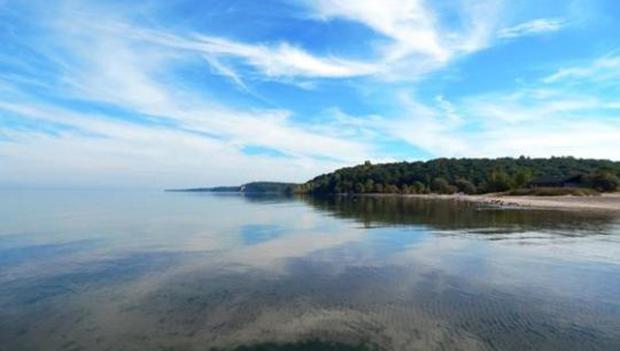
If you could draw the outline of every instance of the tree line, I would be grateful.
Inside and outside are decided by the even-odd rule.
[[[476,194],[507,191],[531,187],[537,178],[544,177],[557,179],[573,177],[577,183],[570,186],[589,188],[604,192],[618,190],[620,186],[620,163],[608,160],[580,159],[569,157],[535,158],[522,157],[518,158],[474,159],[469,158],[455,159],[442,158],[426,161],[373,164],[368,161],[360,165],[340,169],[330,173],[321,175],[297,187],[295,192],[323,194],[350,193],[387,193],[418,194],[433,193],[448,194],[457,193]]]

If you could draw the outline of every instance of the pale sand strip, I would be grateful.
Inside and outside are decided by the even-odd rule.
[[[476,203],[493,206],[506,207],[540,208],[549,209],[575,210],[620,211],[620,193],[615,193],[611,194],[603,194],[599,196],[505,196],[496,194],[478,195],[464,195],[460,194],[454,195],[440,195],[436,194],[424,195],[408,195],[406,196],[434,199],[449,199]]]

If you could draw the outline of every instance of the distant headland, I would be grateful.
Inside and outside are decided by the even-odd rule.
[[[501,193],[505,195],[538,195],[542,196],[565,195],[593,195],[605,192],[614,192],[620,190],[620,162],[608,160],[582,159],[570,157],[534,158],[521,157],[492,159],[482,158],[440,158],[428,161],[404,162],[373,164],[369,161],[353,167],[345,167],[332,172],[318,176],[302,184],[277,182],[253,182],[237,186],[222,186],[206,188],[172,189],[166,191],[209,192],[328,194],[461,194],[473,195],[478,194]]]
[[[257,182],[252,182],[237,186],[224,186],[178,189],[165,189],[169,192],[208,192],[231,193],[249,193],[254,194],[263,193],[267,194],[271,193],[276,194],[294,193],[301,184],[278,182],[259,181]]]

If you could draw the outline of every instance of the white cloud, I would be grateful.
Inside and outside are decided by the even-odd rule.
[[[371,64],[367,64],[331,57],[316,57],[297,47],[284,43],[270,47],[262,45],[248,45],[219,38],[204,36],[199,36],[196,48],[208,53],[237,57],[243,59],[245,63],[258,68],[264,74],[269,77],[291,76],[325,78],[334,77],[348,77],[373,74],[377,69]]]
[[[70,28],[81,32],[85,30],[112,37],[124,37],[137,43],[156,45],[162,48],[178,49],[199,54],[211,60],[218,59],[216,66],[219,70],[222,66],[221,60],[225,59],[232,63],[243,64],[254,68],[267,77],[298,77],[329,78],[363,76],[370,75],[376,73],[378,66],[374,63],[361,62],[330,56],[322,57],[314,55],[301,48],[286,42],[271,44],[256,43],[250,44],[219,37],[202,34],[174,33],[144,28],[114,19],[111,23],[105,25],[99,22],[93,23],[82,21],[77,23],[72,23]],[[231,72],[230,66],[226,71],[229,76]]]
[[[314,18],[325,21],[338,18],[361,23],[386,38],[381,45],[370,46],[366,57],[353,59],[334,56],[318,56],[300,47],[284,41],[273,43],[247,43],[205,34],[176,33],[139,27],[124,21],[115,20],[101,23],[101,19],[72,21],[69,28],[77,31],[90,30],[113,37],[124,37],[140,43],[145,43],[197,53],[206,58],[218,72],[230,78],[242,88],[240,70],[249,67],[259,72],[262,78],[274,79],[281,78],[340,78],[372,76],[392,80],[409,80],[445,66],[449,61],[461,55],[477,51],[490,45],[500,9],[500,0],[471,1],[463,0],[452,6],[459,19],[459,26],[447,26],[427,3],[417,0],[402,1],[390,0],[379,2],[340,0],[322,0],[308,4],[307,8],[311,10]],[[367,46],[372,43],[360,43]]]
[[[612,116],[618,102],[599,96],[581,95],[558,89],[539,90],[523,88],[510,92],[476,95],[451,101],[444,97],[436,97],[432,104],[420,102],[414,95],[403,93],[401,99],[402,110],[399,116],[377,118],[366,122],[366,127],[385,138],[391,137],[405,142],[438,157],[498,157],[527,155],[535,157],[568,156],[591,158],[605,158],[620,160],[619,148],[620,120]]]
[[[75,69],[67,70],[68,79],[75,82],[75,97],[109,102],[142,114],[157,116],[175,121],[181,127],[193,131],[216,135],[233,145],[241,146],[247,144],[266,146],[295,157],[328,157],[338,160],[361,160],[370,150],[362,143],[344,140],[326,135],[306,131],[304,125],[295,125],[289,121],[290,112],[282,110],[242,110],[223,106],[195,92],[175,86],[166,75],[179,53],[170,53],[169,48],[135,43],[108,28],[123,28],[126,33],[128,28],[115,22],[103,30],[101,19],[95,27],[83,26],[75,38],[65,37],[65,44],[81,64]],[[189,41],[165,35],[165,42],[176,47],[197,49],[202,53],[217,54],[224,53],[246,55],[252,59],[260,60],[270,55],[267,51],[222,41],[209,41],[203,37],[200,41]],[[149,42],[162,37],[156,33],[146,32],[139,34],[141,38],[150,37]],[[230,76],[240,78],[220,65],[219,70]],[[287,70],[275,63],[272,70]],[[320,63],[315,69],[322,70]],[[330,69],[325,68],[326,75]],[[93,42],[98,44],[85,44]]]
[[[548,76],[543,79],[543,82],[547,83],[566,82],[596,81],[613,81],[617,83],[620,79],[620,56],[610,54],[590,62],[585,63],[579,66],[575,66],[567,68],[563,68]]]
[[[536,157],[563,156],[571,156],[587,158],[605,158],[615,160],[620,160],[617,150],[620,146],[617,135],[620,135],[620,123],[614,121],[568,120],[556,117],[549,119],[543,123],[539,122],[508,127],[504,126],[486,131],[478,137],[480,147],[471,155],[486,156],[513,156],[526,155]]]
[[[35,49],[43,56],[54,57],[55,69],[61,74],[53,92],[65,98],[81,100],[90,103],[99,101],[112,104],[132,115],[150,116],[148,122],[144,120],[125,121],[114,115],[88,113],[68,107],[53,106],[41,102],[15,84],[7,83],[12,92],[0,99],[0,113],[7,113],[44,128],[48,125],[60,124],[68,128],[51,135],[27,129],[8,130],[4,135],[13,141],[1,144],[0,155],[9,171],[3,174],[2,181],[55,184],[181,186],[192,184],[231,184],[260,179],[303,181],[321,171],[327,171],[346,164],[361,162],[373,153],[372,147],[364,142],[339,138],[336,131],[314,132],[303,123],[291,121],[291,112],[281,109],[244,109],[229,107],[210,100],[208,95],[181,85],[171,74],[177,64],[193,59],[202,60],[207,53],[217,60],[225,52],[259,63],[272,53],[266,50],[202,38],[188,41],[165,33],[145,32],[101,15],[97,21],[60,21],[49,27],[48,37]],[[342,73],[314,60],[304,61],[306,57],[294,48],[280,46],[281,54],[291,54],[286,60],[275,59],[273,74],[285,74],[297,70],[314,70],[318,74]],[[245,145],[255,145],[277,150],[287,156],[281,158],[256,155],[248,156],[241,151]],[[235,79],[235,73],[220,65],[219,72]],[[287,66],[289,58],[299,54],[301,62]],[[149,40],[136,39],[147,35]]]
[[[420,1],[406,1],[388,0],[379,2],[347,0],[319,0],[314,5],[318,15],[323,19],[342,18],[362,23],[376,31],[392,39],[393,43],[388,46],[385,53],[387,61],[397,60],[413,52],[430,56],[440,61],[446,61],[451,54],[448,49],[444,47],[436,27],[436,19],[433,13]]]
[[[390,117],[378,115],[362,116],[354,116],[346,114],[335,108],[327,112],[331,118],[329,128],[346,130],[352,136],[363,136],[370,142],[380,143],[386,141],[400,140],[415,146],[432,155],[456,155],[465,150],[466,146],[459,133],[459,128],[463,123],[454,106],[442,97],[436,98],[436,105],[427,105],[418,101],[408,93],[400,92],[398,100],[401,111],[399,115]],[[373,159],[376,162],[392,162],[397,160],[391,158]]]
[[[496,19],[501,7],[499,1],[480,1],[476,2],[462,1],[451,4],[461,26],[451,28],[441,21],[440,17],[427,2],[419,0],[400,1],[396,0],[388,0],[379,2],[346,0],[321,0],[308,4],[318,18],[325,20],[338,18],[361,23],[387,38],[388,42],[377,47],[380,56],[376,63],[380,68],[378,74],[391,79],[410,79],[444,66],[448,62],[457,56],[477,51],[484,48],[490,44],[491,34],[496,25]]]
[[[519,37],[558,31],[566,26],[566,22],[560,19],[552,18],[541,18],[537,19],[515,25],[515,26],[504,28],[498,31],[497,36],[503,39],[511,39]]]
[[[245,91],[249,92],[249,89],[242,79],[233,69],[226,65],[221,62],[216,56],[212,55],[204,55],[205,59],[215,71],[227,77],[233,81],[238,87]]]
[[[70,127],[58,131],[55,135],[27,130],[6,130],[6,136],[12,140],[1,145],[0,154],[4,166],[2,181],[15,183],[55,185],[72,184],[78,186],[132,186],[167,187],[212,184],[235,184],[257,179],[302,181],[311,178],[318,171],[327,171],[343,164],[342,160],[316,160],[314,154],[342,155],[338,150],[348,154],[355,143],[336,140],[303,132],[293,128],[276,124],[268,124],[253,131],[260,136],[254,139],[250,134],[253,126],[248,126],[249,132],[233,131],[231,139],[209,138],[187,130],[164,126],[144,125],[113,119],[106,116],[87,114],[46,106],[33,106],[32,102],[22,104],[0,103],[0,111],[19,115],[41,126],[52,123]],[[287,150],[286,144],[292,145],[293,157],[279,158],[244,154],[239,150],[243,144],[249,141],[261,144],[263,139],[276,138],[280,150]],[[272,129],[277,135],[264,133],[264,129]],[[290,133],[290,138],[282,138],[280,133]],[[355,162],[360,162],[367,153],[362,153]]]
[[[410,79],[444,66],[455,58],[490,45],[495,29],[494,13],[500,8],[496,1],[462,2],[454,9],[460,20],[458,28],[449,28],[425,1],[380,3],[326,0],[310,4],[314,15],[324,20],[343,19],[361,23],[384,37],[366,61],[350,60],[332,56],[319,56],[287,43],[247,43],[201,34],[178,33],[141,27],[115,14],[80,14],[82,19],[74,19],[75,13],[59,13],[45,37],[30,49],[48,59],[59,80],[44,80],[47,89],[65,99],[108,103],[137,118],[148,116],[151,122],[122,120],[112,112],[96,114],[65,105],[55,107],[41,102],[20,87],[29,77],[1,76],[0,113],[12,114],[42,127],[58,123],[69,127],[52,135],[26,129],[3,129],[3,137],[12,139],[0,147],[4,181],[116,185],[146,184],[164,186],[238,183],[257,179],[304,180],[320,172],[370,159],[388,160],[375,149],[386,140],[400,139],[436,156],[484,156],[568,154],[617,158],[619,123],[595,114],[604,109],[618,109],[618,102],[595,95],[571,94],[554,85],[568,79],[604,79],[610,81],[619,74],[620,60],[612,54],[588,65],[563,69],[546,78],[547,89],[533,89],[456,99],[439,96],[427,104],[403,93],[398,103],[403,110],[399,117],[373,115],[356,118],[335,107],[320,121],[301,121],[288,110],[276,108],[238,108],[223,105],[198,89],[184,86],[174,70],[189,62],[210,65],[215,72],[233,81],[239,88],[252,94],[247,83],[258,75],[260,79],[278,79],[307,86],[306,79],[378,76],[390,79]],[[249,144],[281,151],[287,157],[249,156],[240,151]]]
[[[453,105],[443,98],[435,105],[429,106],[424,104],[407,94],[401,94],[401,102],[404,108],[402,117],[392,120],[383,122],[386,133],[402,140],[410,144],[420,148],[433,155],[459,155],[468,147],[459,134],[459,130],[462,125],[461,119],[454,119],[455,114]],[[447,104],[450,104],[451,112],[447,114],[445,110]]]

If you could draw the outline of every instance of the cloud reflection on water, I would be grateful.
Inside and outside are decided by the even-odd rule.
[[[620,265],[617,257],[619,221],[611,217],[551,212],[486,210],[455,203],[396,199],[285,199],[183,194],[99,194],[60,194],[62,199],[40,198],[56,194],[32,194],[33,215],[19,212],[0,232],[0,249],[4,264],[0,270],[1,341],[9,350],[43,347],[50,349],[154,349],[165,347],[203,350],[205,346],[229,346],[260,342],[287,342],[317,338],[356,344],[363,341],[390,350],[447,348],[465,350],[487,350],[491,345],[509,351],[544,347],[561,350],[582,349],[605,350],[620,344],[617,322],[620,317]],[[47,212],[36,211],[37,205],[51,209]],[[11,232],[22,227],[18,240]],[[138,206],[146,196],[149,206]],[[65,206],[50,207],[56,200]]]

